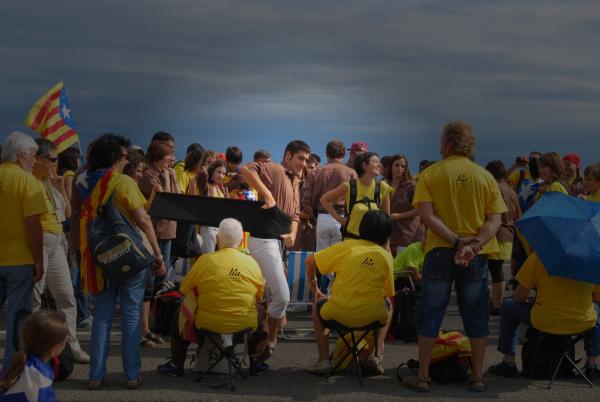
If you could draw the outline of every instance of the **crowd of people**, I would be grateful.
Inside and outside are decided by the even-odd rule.
[[[302,140],[291,141],[284,150],[281,163],[274,162],[266,150],[255,151],[253,161],[245,164],[241,148],[232,145],[223,153],[205,149],[198,143],[188,146],[184,161],[175,161],[175,138],[167,132],[156,133],[145,151],[120,135],[104,134],[90,143],[84,159],[76,147],[57,154],[54,143],[15,131],[2,142],[0,175],[0,306],[8,302],[1,392],[8,396],[23,379],[19,372],[51,379],[45,362],[69,344],[75,362],[90,365],[88,387],[97,390],[104,385],[113,318],[118,302],[121,319],[123,369],[129,389],[140,387],[141,348],[166,342],[149,326],[150,305],[160,284],[179,280],[185,298],[171,325],[171,359],[157,368],[159,374],[182,376],[188,347],[192,342],[202,344],[206,334],[249,334],[250,373],[258,375],[269,371],[267,359],[277,351],[277,340],[290,300],[285,257],[286,250],[305,250],[315,252],[306,259],[306,273],[314,298],[312,314],[319,357],[309,371],[325,375],[330,371],[329,334],[333,321],[353,329],[376,322],[380,325],[373,350],[364,358],[365,367],[375,373],[383,373],[383,354],[396,286],[406,280],[419,291],[416,312],[419,366],[418,375],[403,380],[406,386],[422,393],[431,390],[428,365],[453,288],[472,352],[469,390],[485,391],[484,362],[490,315],[500,315],[499,351],[504,355],[503,361],[489,368],[489,373],[516,378],[515,356],[518,328],[521,323],[552,334],[570,334],[593,328],[586,340],[586,374],[598,377],[597,358],[600,353],[600,327],[597,323],[600,286],[548,275],[538,255],[514,227],[520,216],[548,192],[558,192],[600,203],[600,164],[589,165],[582,174],[578,155],[532,152],[508,168],[499,160],[489,162],[485,168],[475,163],[475,136],[469,123],[452,121],[443,127],[439,161],[421,161],[418,174],[411,174],[407,157],[401,154],[382,156],[370,151],[365,141],[354,142],[350,148],[337,139],[326,144],[326,163]],[[291,220],[289,232],[275,238],[245,232],[241,222],[225,218],[218,227],[204,226],[191,228],[202,246],[198,258],[186,258],[177,273],[173,250],[179,237],[178,222],[151,217],[147,212],[156,193],[162,192],[200,196],[264,201],[264,208],[277,208]],[[108,198],[138,232],[155,262],[117,285],[106,280],[88,241],[91,224]],[[515,290],[507,299],[503,263],[510,262]],[[77,330],[92,329],[89,354],[80,347]],[[529,298],[532,289],[537,291],[534,301]],[[487,275],[492,277],[490,294]]]

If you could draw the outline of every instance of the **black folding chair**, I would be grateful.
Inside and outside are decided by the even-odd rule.
[[[244,329],[233,334],[232,340],[232,344],[228,346],[223,346],[221,342],[221,334],[216,333],[205,329],[197,329],[198,335],[203,337],[204,342],[210,342],[216,347],[219,352],[219,356],[215,360],[209,368],[202,372],[201,376],[195,380],[210,388],[217,389],[226,385],[225,383],[214,385],[201,382],[210,374],[214,374],[213,369],[225,358],[228,364],[228,375],[230,390],[234,391],[237,388],[235,382],[238,375],[245,379],[249,376],[242,371],[242,360],[236,356],[235,350],[235,346],[241,344],[247,345],[247,338],[253,329]]]
[[[341,357],[336,365],[330,371],[327,376],[327,378],[336,373],[343,362],[344,362],[351,354],[356,363],[360,386],[363,386],[363,372],[364,368],[361,363],[359,357],[360,352],[365,348],[360,346],[360,343],[372,332],[377,340],[377,336],[378,330],[384,326],[384,325],[377,321],[362,327],[349,328],[336,321],[328,321],[326,326],[336,332],[343,341],[347,347],[347,351],[345,355]],[[356,336],[355,332],[362,332],[361,336]],[[349,339],[345,338],[349,334]],[[375,353],[377,353],[377,349],[376,347]]]
[[[581,340],[589,330],[587,330],[581,333],[570,335],[557,335],[544,333],[544,336],[549,337],[557,344],[563,346],[558,350],[556,352],[561,354],[548,384],[547,389],[551,389],[553,383],[559,371],[563,361],[567,361],[571,367],[575,369],[580,376],[586,381],[589,386],[593,388],[594,386],[590,380],[581,370],[571,358],[569,355],[569,351],[573,349],[576,344]]]

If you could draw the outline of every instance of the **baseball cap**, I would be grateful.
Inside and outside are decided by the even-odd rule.
[[[352,143],[351,147],[347,150],[353,151],[366,152],[368,151],[368,147],[366,143],[362,141],[359,141]]]

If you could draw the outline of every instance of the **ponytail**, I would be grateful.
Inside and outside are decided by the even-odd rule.
[[[0,382],[0,391],[6,392],[14,383],[19,377],[23,371],[27,362],[27,356],[26,351],[20,350],[15,354],[11,360],[10,364],[6,373]]]

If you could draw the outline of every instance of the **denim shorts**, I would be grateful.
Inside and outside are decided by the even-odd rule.
[[[455,282],[458,305],[467,337],[474,338],[484,337],[489,334],[488,315],[489,292],[487,284],[487,257],[481,254],[473,259],[468,267],[458,266],[454,262],[455,249],[447,248],[435,248],[426,255],[424,264],[422,286],[418,298],[416,308],[417,334],[423,336],[437,338],[451,295],[452,286]]]

